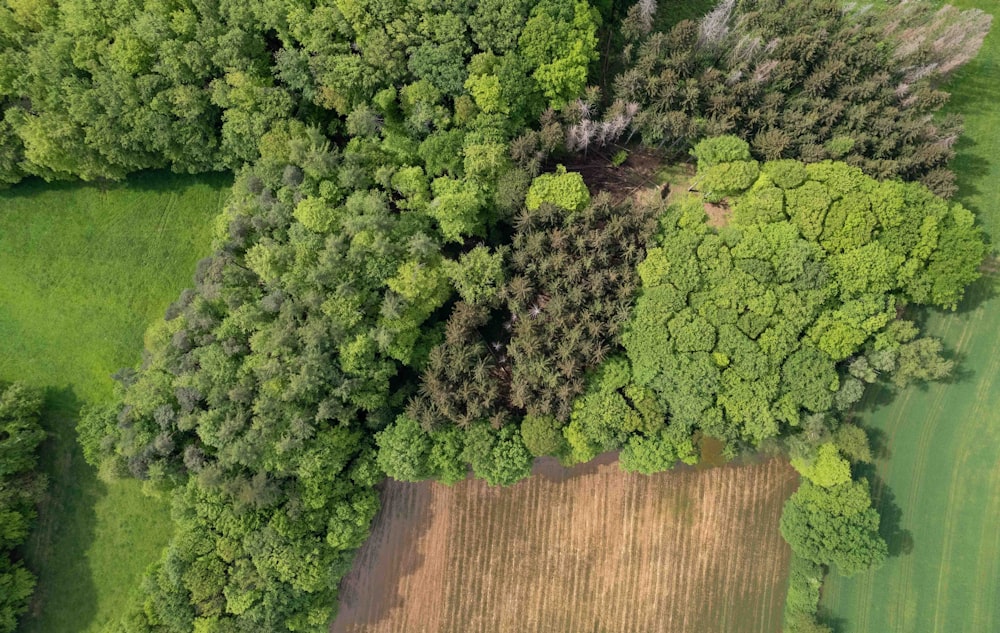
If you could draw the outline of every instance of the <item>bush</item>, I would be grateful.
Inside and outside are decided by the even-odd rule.
[[[526,205],[529,210],[536,210],[544,203],[551,204],[570,211],[579,211],[586,207],[590,200],[590,194],[581,174],[574,172],[567,172],[565,168],[560,165],[554,174],[544,174],[534,179],[528,191],[526,199]]]

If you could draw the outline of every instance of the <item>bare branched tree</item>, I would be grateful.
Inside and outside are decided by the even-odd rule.
[[[978,9],[961,10],[948,4],[934,13],[927,12],[925,0],[904,0],[890,9],[885,29],[886,38],[894,44],[893,57],[899,65],[904,83],[911,84],[928,77],[934,80],[941,80],[976,56],[991,26],[992,16]]]
[[[699,26],[698,47],[712,50],[719,48],[729,36],[736,0],[723,0],[714,9],[703,17]]]

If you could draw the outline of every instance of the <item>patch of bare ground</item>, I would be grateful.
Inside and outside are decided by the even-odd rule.
[[[726,226],[729,222],[732,211],[727,201],[724,200],[718,204],[706,202],[703,204],[707,218],[707,224],[712,227],[717,229]]]
[[[620,202],[645,190],[654,190],[659,193],[658,172],[662,163],[662,156],[653,150],[641,147],[630,149],[627,160],[617,167],[611,163],[611,156],[599,151],[576,155],[565,165],[568,170],[579,172],[583,177],[592,195],[604,191],[610,194],[614,202]]]
[[[537,460],[534,477],[503,490],[470,479],[450,487],[434,483],[407,484],[388,481],[383,492],[383,508],[342,587],[340,613],[330,630],[334,633],[719,633],[780,632],[789,552],[777,529],[781,508],[796,486],[797,476],[785,461],[774,459],[761,463],[700,469],[686,467],[651,476],[620,472],[613,454],[569,470],[550,460]]]

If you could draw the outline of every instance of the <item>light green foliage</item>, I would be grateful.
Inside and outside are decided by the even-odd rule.
[[[759,169],[756,161],[737,161],[714,164],[699,172],[699,187],[704,193],[706,201],[719,202],[725,197],[743,192],[755,183],[759,175]]]
[[[591,378],[586,391],[574,404],[569,425],[563,431],[571,449],[570,458],[573,462],[587,462],[601,452],[621,448],[632,434],[639,433],[649,436],[657,435],[665,424],[666,412],[653,392],[633,384],[628,361],[620,356],[605,362]]]
[[[878,533],[879,515],[871,505],[867,480],[862,479],[826,487],[818,486],[804,480],[795,494],[786,502],[781,521],[781,531],[795,554],[818,565],[834,565],[842,575],[851,575],[882,565],[887,555],[886,543]]]
[[[330,229],[335,220],[335,211],[331,207],[329,203],[321,198],[313,197],[308,197],[300,201],[296,207],[293,216],[307,228],[318,233],[325,233]]]
[[[790,190],[785,192],[786,206],[786,212],[792,221],[799,229],[804,238],[815,242],[823,231],[826,214],[832,201],[827,189],[819,181],[808,181],[798,188]]]
[[[429,462],[432,445],[431,439],[415,420],[402,416],[386,429],[376,434],[375,439],[379,449],[377,459],[379,467],[389,476],[400,481],[417,481],[427,478],[432,472]]]
[[[774,185],[782,189],[789,189],[799,187],[806,181],[808,174],[805,165],[799,161],[790,159],[770,161],[764,164],[763,172],[770,180]]]
[[[723,163],[729,163],[739,161],[751,161],[749,143],[735,136],[719,136],[700,141],[690,152],[697,159],[699,171],[704,170]]]
[[[590,201],[590,194],[581,174],[577,172],[567,172],[564,166],[559,165],[555,173],[542,174],[534,179],[528,191],[525,203],[529,210],[536,210],[544,203],[551,204],[570,211],[581,211]]]
[[[535,5],[520,36],[518,46],[519,52],[533,69],[532,76],[538,83],[551,106],[558,108],[581,93],[586,85],[589,64],[597,58],[597,30],[600,20],[597,11],[585,2],[574,0],[543,0]]]
[[[816,613],[818,609],[820,597],[820,590],[823,582],[824,568],[798,555],[793,555],[789,567],[789,581],[784,613],[784,633],[831,633],[830,629],[816,622]]]
[[[951,367],[933,341],[913,341],[915,333],[895,325],[897,299],[930,303],[929,278],[940,284],[937,305],[948,308],[976,275],[983,248],[981,230],[973,224],[949,224],[973,255],[960,261],[953,273],[934,267],[952,246],[931,229],[962,213],[917,185],[881,185],[850,166],[828,162],[807,165],[785,160],[764,164],[756,183],[741,184],[730,225],[714,233],[708,229],[699,199],[676,203],[661,218],[661,234],[637,270],[644,286],[623,341],[634,371],[635,382],[654,390],[667,403],[673,424],[701,429],[727,441],[755,444],[801,422],[804,415],[848,407],[860,398],[863,385],[841,380],[839,362],[865,354],[898,383],[946,376]],[[694,151],[704,173],[744,164],[757,171],[756,162],[735,160],[749,155],[746,143],[731,136],[701,142]]]
[[[112,390],[109,376],[122,366],[138,361],[143,332],[190,280],[198,259],[210,250],[212,223],[230,183],[223,177],[193,179],[159,172],[109,186],[22,184],[0,195],[0,268],[5,282],[0,288],[0,379],[23,382],[48,391],[42,421],[50,435],[41,452],[39,466],[51,481],[40,511],[44,521],[23,550],[25,564],[38,575],[38,597],[44,596],[44,609],[24,614],[19,630],[29,633],[83,630],[97,632],[99,622],[110,622],[123,611],[130,598],[146,567],[156,560],[169,537],[169,506],[162,500],[143,496],[136,481],[104,483],[81,457],[74,426],[83,402],[104,403]],[[94,614],[91,628],[82,628],[81,614]]]
[[[438,221],[442,235],[449,241],[460,242],[468,235],[481,235],[485,229],[484,204],[481,192],[478,186],[470,182],[443,177],[434,180],[432,186],[434,197],[427,212]]]
[[[792,458],[791,463],[801,475],[816,485],[828,488],[837,485],[850,481],[851,477],[850,464],[842,457],[836,444],[828,442],[820,445],[811,458]]]
[[[676,437],[671,428],[647,435],[631,435],[619,456],[621,468],[627,472],[639,472],[647,475],[671,469],[679,461],[689,464],[697,463],[698,455],[690,436]]]

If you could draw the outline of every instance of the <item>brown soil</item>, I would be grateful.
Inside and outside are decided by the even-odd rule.
[[[591,463],[567,470],[551,460],[538,460],[533,478],[504,490],[471,479],[454,485],[386,483],[383,493],[383,508],[342,587],[339,616],[330,629],[335,633],[643,633],[779,632],[789,552],[778,531],[781,506],[797,484],[796,472],[780,460],[699,470],[686,467],[650,477],[620,472],[614,455],[606,455]]]
[[[707,224],[712,227],[717,229],[726,226],[729,222],[730,217],[732,212],[730,207],[726,201],[724,201],[718,205],[706,202],[704,204],[705,213],[708,217]]]
[[[611,194],[613,202],[620,202],[644,189],[655,189],[659,192],[656,175],[662,161],[660,154],[646,148],[638,147],[629,150],[628,159],[621,165],[616,167],[610,163],[611,156],[601,152],[592,152],[586,155],[580,154],[576,155],[573,160],[565,165],[568,170],[581,173],[592,195],[604,190]]]

